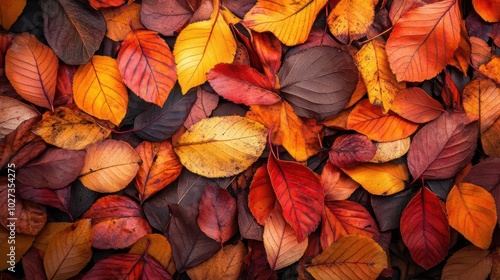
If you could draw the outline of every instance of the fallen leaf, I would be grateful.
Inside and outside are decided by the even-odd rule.
[[[171,36],[187,23],[192,16],[194,12],[187,8],[181,1],[161,0],[143,0],[141,6],[140,15],[141,21],[148,29],[156,31],[165,36]]]
[[[336,166],[340,168],[346,168],[353,167],[362,162],[366,162],[371,160],[375,154],[377,149],[370,140],[366,136],[359,134],[350,134],[348,135],[342,135],[336,138],[329,153],[329,160]]]
[[[23,122],[31,118],[38,116],[35,110],[24,103],[12,98],[5,96],[0,96],[0,139],[4,138],[7,135],[12,132]]]
[[[469,245],[454,253],[447,261],[442,272],[442,279],[459,279],[459,278],[475,280],[483,279],[487,279],[492,267],[492,261],[489,250],[483,250],[471,245]]]
[[[0,263],[0,268],[2,271],[6,270],[11,266],[10,261],[13,260],[15,264],[18,264],[28,250],[32,246],[35,236],[28,235],[24,234],[16,233],[15,238],[15,249],[13,253],[11,250],[11,244],[9,244],[9,240],[12,240],[12,238],[9,239],[10,235],[10,231],[4,227],[0,227],[0,252],[4,258],[4,262]]]
[[[147,254],[137,254],[124,253],[120,254],[112,255],[109,258],[102,259],[98,262],[83,276],[83,280],[97,279],[102,278],[111,279],[115,278],[126,279],[159,279],[172,280],[172,277],[154,258]]]
[[[141,254],[146,253],[150,256],[157,260],[167,271],[172,276],[175,272],[175,264],[173,260],[172,249],[170,244],[168,240],[162,235],[154,233],[156,234],[148,234],[136,241],[132,247],[129,251],[129,253],[134,254]]]
[[[343,171],[370,193],[376,195],[390,195],[402,191],[405,187],[405,181],[408,181],[409,177],[408,170],[404,163],[397,164],[390,162],[378,164],[372,163],[364,163],[352,168],[342,168]]]
[[[379,0],[368,1],[360,0],[339,0],[330,13],[327,19],[327,23],[332,34],[342,43],[347,44],[364,36],[368,30],[368,28],[373,22],[375,14],[375,7]]]
[[[497,98],[500,94],[500,87],[495,85],[495,84],[491,79],[477,78],[468,83],[463,90],[462,95],[462,102],[465,112],[472,117],[479,118],[479,126],[481,134],[488,130],[500,116],[500,102]]]
[[[408,151],[410,147],[410,137],[405,138],[389,142],[378,142],[374,143],[376,150],[375,154],[369,162],[378,163],[382,163],[391,161],[399,158],[405,155]]]
[[[0,4],[0,24],[4,29],[5,30],[9,30],[11,27],[16,21],[22,13],[26,5],[27,0],[5,0],[7,1],[2,1]]]
[[[327,201],[344,200],[350,197],[353,192],[359,187],[359,184],[353,180],[344,173],[338,168],[329,161],[327,161],[321,173],[320,182],[323,187],[325,195],[325,202]]]
[[[282,46],[280,41],[272,33],[268,32],[261,33],[257,32],[252,32],[252,45],[262,65],[263,70],[265,74],[271,83],[275,85],[276,83],[276,76],[281,66]]]
[[[98,9],[104,8],[117,7],[124,4],[128,0],[89,0],[89,4],[95,9],[97,10]]]
[[[481,141],[484,152],[488,155],[492,157],[500,157],[500,143],[499,139],[500,131],[500,119],[497,119],[481,136]]]
[[[37,136],[31,132],[31,128],[35,123],[39,122],[40,118],[38,117],[34,117],[23,122],[13,131],[6,136],[0,140],[0,168],[3,168],[9,161],[24,145],[28,143]]]
[[[272,210],[274,209],[276,201],[276,197],[267,168],[267,164],[265,164],[260,167],[256,171],[250,185],[250,191],[248,195],[248,206],[252,214],[260,225],[264,225]]]
[[[443,106],[439,102],[428,95],[423,89],[416,87],[412,87],[399,91],[395,97],[391,107],[391,110],[400,116],[412,122],[419,123],[426,123],[440,116],[444,111]]]
[[[216,94],[207,91],[200,87],[198,87],[197,94],[197,98],[190,111],[184,123],[185,128],[189,128],[196,123],[210,116],[215,108],[219,105],[219,96]]]
[[[69,213],[69,207],[71,192],[70,186],[55,190],[47,188],[37,188],[19,183],[16,187],[17,187],[17,192],[20,198],[34,202],[40,204],[56,208],[64,212]]]
[[[489,22],[496,22],[500,21],[500,2],[496,0],[473,0],[472,3],[473,6],[475,11],[485,20]]]
[[[245,192],[241,192],[238,196],[237,200],[238,220],[238,225],[240,234],[242,238],[254,240],[262,241],[263,228],[257,221],[252,214],[249,208],[249,203],[248,194]]]
[[[114,41],[123,41],[132,30],[136,30],[145,28],[141,20],[145,21],[144,18],[140,18],[140,9],[144,7],[144,3],[147,1],[143,1],[143,5],[136,3],[128,3],[119,7],[114,8],[110,9],[102,9],[101,11],[103,15],[106,22],[106,37],[107,37]]]
[[[46,224],[36,237],[35,241],[34,239],[33,247],[41,251],[41,252],[45,252],[49,243],[57,233],[68,228],[70,229],[67,231],[73,231],[74,229],[74,225],[73,223],[65,222],[51,222]]]
[[[481,65],[486,63],[492,59],[491,51],[490,48],[487,43],[482,39],[478,37],[472,36],[469,38],[471,45],[471,61],[473,66],[477,68]]]

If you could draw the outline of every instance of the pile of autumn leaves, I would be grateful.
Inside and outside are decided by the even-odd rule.
[[[464,24],[458,1],[394,1],[390,7],[378,6],[376,1],[341,0],[332,8],[327,0],[285,1],[283,6],[267,0],[261,0],[244,12],[227,9],[235,4],[231,1],[204,1],[192,12],[178,1],[147,1],[125,4],[120,1],[89,1],[94,9],[77,1],[43,1],[45,35],[49,47],[30,34],[2,34],[6,76],[18,95],[35,106],[49,109],[40,118],[35,109],[14,98],[0,96],[3,117],[0,167],[12,162],[16,165],[19,199],[16,206],[19,211],[17,262],[28,251],[23,263],[25,271],[42,270],[41,277],[63,279],[77,275],[92,257],[92,249],[130,249],[130,253],[111,256],[97,263],[83,278],[128,273],[169,280],[175,272],[186,272],[193,278],[214,279],[229,275],[235,279],[242,273],[242,263],[248,275],[276,275],[276,271],[298,262],[299,274],[316,278],[369,279],[390,275],[388,231],[398,229],[414,263],[428,270],[448,258],[453,228],[472,244],[449,256],[443,270],[443,278],[469,273],[479,278],[490,274],[497,250],[489,250],[497,223],[498,174],[483,173],[499,164],[494,158],[470,167],[479,141],[483,152],[492,158],[500,156],[499,59],[491,50],[499,47],[499,34],[488,43]],[[166,188],[173,188],[183,169],[207,178],[231,177],[254,170],[250,184],[241,186],[249,201],[234,198],[229,191],[208,185],[187,211],[171,201],[167,210],[173,216],[168,228],[155,227],[154,216],[141,207]],[[80,212],[81,219],[74,223],[47,223],[46,205],[70,214],[69,203],[76,180],[95,193],[107,194]],[[408,181],[454,179],[452,188],[439,192],[413,182],[416,194],[407,191]],[[92,54],[84,58],[59,46],[69,35],[77,35]],[[249,109],[243,117],[230,112],[217,117],[209,117],[218,107],[220,97]],[[99,47],[106,31],[108,37],[122,42],[116,57],[92,55]],[[347,200],[360,185],[372,196],[373,215],[363,204]],[[303,163],[324,151],[330,148],[328,159],[319,176]],[[401,194],[396,216],[376,201],[377,197]],[[473,1],[477,13],[486,21],[500,21],[498,12],[483,8],[484,1]],[[460,91],[449,72],[466,74],[471,63],[475,75]],[[327,27],[337,41],[324,31],[313,27],[315,19],[324,8],[328,9]],[[392,27],[386,43],[382,37],[360,43],[359,39],[383,32],[383,19],[390,19]],[[347,132],[335,137],[331,147],[323,147],[325,127]],[[435,99],[422,89],[423,81],[432,79],[441,83]],[[176,15],[170,13],[184,11],[183,25],[158,24]],[[258,246],[231,241],[238,236],[263,242]],[[172,52],[158,32],[168,37],[178,33]],[[276,146],[282,146],[295,161],[281,160]],[[136,200],[122,194],[132,182],[137,192]],[[139,138],[108,139],[113,134],[135,133]],[[55,33],[51,25],[71,21],[70,27]],[[266,146],[271,146],[266,162],[258,167]],[[195,248],[204,244],[210,253],[197,254]],[[8,180],[2,178],[0,192],[6,193]],[[129,95],[129,90],[146,102],[135,102]],[[255,231],[242,231],[242,219],[247,213],[245,225]],[[128,18],[126,28],[112,20]],[[117,131],[125,122],[133,131]],[[147,29],[130,30],[135,23]],[[152,225],[166,236],[152,233]],[[472,23],[492,27],[477,19]],[[78,33],[82,26],[95,28]],[[56,6],[66,13],[51,12]],[[1,209],[2,223],[8,215]],[[465,264],[477,263],[471,271]]]

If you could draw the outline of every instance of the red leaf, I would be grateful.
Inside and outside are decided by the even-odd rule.
[[[428,270],[444,260],[447,255],[450,241],[450,229],[447,218],[440,201],[438,197],[424,186],[410,202],[402,213],[400,227],[403,240],[409,250],[413,260],[419,265]]]
[[[248,198],[248,205],[250,210],[257,221],[260,225],[264,225],[270,213],[274,209],[276,198],[266,164],[265,164],[258,168],[254,176],[250,186],[250,192]]]
[[[407,159],[410,172],[415,180],[421,177],[428,179],[444,179],[452,177],[470,162],[477,144],[478,130],[477,122],[471,122],[464,113],[451,112],[445,112],[441,116],[424,126],[415,136],[409,150]]]
[[[161,264],[152,257],[147,254],[139,255],[141,254],[135,254],[127,253],[125,254],[121,254],[113,255],[105,259],[100,260],[82,279],[84,280],[113,279],[161,279],[170,280],[172,278]]]
[[[235,235],[238,230],[238,227],[236,218],[237,210],[236,201],[227,190],[215,187],[208,184],[203,192],[199,205],[199,215],[197,220],[201,230],[209,237],[221,243],[221,244],[225,242]]]
[[[207,73],[207,78],[210,84],[218,94],[226,99],[238,104],[244,104],[248,106],[253,105],[271,105],[280,101],[281,99],[277,94],[272,91],[273,87],[271,83],[266,77],[250,66],[244,65],[219,64]]]
[[[219,102],[219,97],[217,94],[206,91],[202,87],[198,87],[197,94],[197,98],[192,107],[184,123],[184,127],[188,128],[201,120],[206,118],[211,115],[212,111],[216,108]]]
[[[342,135],[337,138],[334,143],[329,153],[329,157],[330,161],[336,166],[342,168],[349,168],[354,166],[361,162],[367,162],[373,158],[377,149],[373,144],[368,137],[360,134],[351,134],[347,135]]]
[[[317,175],[308,168],[296,162],[278,160],[272,152],[268,159],[268,170],[277,199],[283,210],[283,215],[288,224],[290,224],[296,233],[298,242],[302,242],[308,235],[316,229],[319,223],[324,204],[324,192]]]
[[[55,190],[47,188],[37,188],[29,186],[22,184],[17,184],[17,191],[20,197],[24,199],[29,200],[41,204],[56,208],[64,212],[69,213],[69,205],[71,193],[71,186]]]
[[[399,91],[395,97],[391,107],[391,110],[400,116],[410,121],[417,123],[426,123],[436,118],[443,113],[443,106],[436,100],[432,98],[421,88],[413,87],[414,88],[409,88]]]
[[[261,33],[252,31],[252,44],[261,62],[264,72],[272,85],[276,80],[276,75],[281,65],[281,61],[282,49],[281,43],[273,34],[269,32],[265,32]]]

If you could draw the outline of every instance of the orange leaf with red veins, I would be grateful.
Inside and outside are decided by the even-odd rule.
[[[424,186],[415,196],[406,207],[402,214],[400,225],[402,238],[409,250],[413,260],[419,265],[428,270],[441,262],[448,255],[448,251],[450,240],[450,229],[446,215],[441,202],[436,195]]]
[[[444,112],[443,106],[439,102],[428,95],[423,89],[416,87],[412,87],[399,91],[392,104],[391,110],[400,116],[412,122],[419,123],[426,123],[436,118]]]
[[[117,254],[101,260],[96,263],[83,277],[82,280],[103,279],[153,279],[172,280],[172,277],[159,262],[149,255],[145,253],[139,254],[123,253],[125,254]]]
[[[180,174],[183,166],[181,164],[169,139],[162,142],[153,142],[145,141],[138,145],[135,150],[139,155],[142,161],[141,165],[135,179],[135,185],[139,193],[139,200],[144,201],[173,182]]]
[[[212,87],[218,94],[226,99],[238,104],[243,104],[248,106],[255,105],[273,105],[281,100],[280,96],[273,92],[273,85],[268,79],[268,78],[260,73],[255,69],[246,65],[219,64],[207,73],[208,81]]]
[[[276,201],[276,196],[274,192],[267,168],[266,163],[257,169],[250,185],[250,191],[248,197],[248,206],[252,214],[260,225],[264,225],[272,210],[274,209]]]
[[[353,192],[359,187],[359,184],[353,180],[344,173],[338,168],[333,165],[330,161],[327,161],[322,171],[321,175],[320,182],[323,187],[325,195],[325,202],[327,201],[344,200],[350,197]]]
[[[227,241],[236,234],[238,230],[237,217],[237,210],[236,199],[232,197],[227,190],[207,184],[203,192],[199,205],[199,213],[197,221],[200,228],[207,236],[222,244]]]
[[[176,67],[173,55],[168,46],[162,38],[160,38],[156,32],[148,30],[132,30],[123,42],[117,57],[118,67],[123,78],[124,83],[137,95],[148,102],[154,103],[162,107],[174,85],[177,79]]]
[[[390,66],[398,81],[402,81],[419,82],[434,77],[449,63],[458,47],[460,40],[460,33],[461,17],[459,1],[455,0],[444,0],[415,8],[408,11],[404,14],[394,26],[386,45],[386,49],[388,56]]]
[[[135,202],[128,197],[116,195],[108,195],[97,200],[85,213],[82,218],[92,218],[92,229],[94,237],[92,247],[100,249],[120,249],[129,247],[142,237],[153,232],[148,222],[143,216],[141,207]]]
[[[316,174],[307,167],[296,162],[278,160],[272,152],[268,159],[268,170],[272,185],[276,195],[277,199],[283,210],[283,217],[292,227],[295,231],[298,242],[302,242],[316,229],[319,224],[324,203],[324,196],[323,189]]]
[[[367,162],[371,160],[375,154],[377,149],[369,139],[365,135],[359,134],[351,134],[347,135],[341,135],[335,140],[329,153],[329,160],[336,166],[342,168],[347,168],[352,167],[356,165],[361,162]]]
[[[355,202],[345,200],[343,201],[331,201],[325,202],[325,206],[322,218],[321,237],[321,246],[324,251],[327,248],[334,242],[338,240],[342,236],[350,234],[356,234],[366,236],[375,240],[376,242],[380,237],[380,233],[376,222],[366,208]]]
[[[5,74],[18,94],[25,99],[33,104],[53,110],[53,103],[55,94],[56,86],[58,63],[57,57],[53,50],[39,41],[36,37],[28,33],[23,33],[14,37],[8,50],[5,57]]]
[[[500,20],[500,1],[498,0],[472,0],[472,4],[474,8],[475,11],[485,20],[489,22],[499,22]]]
[[[352,129],[360,133],[365,135],[372,140],[382,142],[387,142],[397,140],[408,137],[414,133],[418,127],[418,125],[408,121],[390,112],[387,114],[383,114],[382,108],[371,104],[367,99],[365,99],[358,103],[350,113],[347,119],[347,129]]]

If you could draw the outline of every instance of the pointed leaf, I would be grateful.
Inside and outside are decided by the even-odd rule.
[[[92,255],[91,244],[92,246],[92,240],[91,221],[88,219],[82,219],[71,226],[64,229],[55,234],[49,243],[45,251],[43,263],[46,275],[48,279],[68,279],[78,274],[87,264],[90,260]]]
[[[270,31],[282,42],[286,45],[291,46],[305,42],[311,29],[317,15],[327,2],[327,0],[301,0],[297,1],[291,0],[286,0],[279,3],[269,0],[259,0],[255,6],[246,14],[241,24],[255,31],[260,32]]]
[[[408,167],[414,179],[422,177],[426,179],[444,179],[453,177],[456,173],[468,164],[472,158],[476,146],[478,130],[477,123],[472,122],[462,113],[453,113],[445,112],[436,119],[424,126],[414,137],[408,153]]]
[[[85,163],[80,175],[80,181],[88,188],[94,191],[106,193],[116,192],[123,189],[131,182],[138,172],[141,159],[137,153],[128,143],[117,140],[109,139],[87,146],[86,153]]]
[[[116,8],[112,9],[102,9],[101,12],[102,12],[106,22],[106,37],[107,37],[116,42],[123,41],[132,30],[145,29],[144,25],[141,21],[140,14],[141,4],[133,2],[131,2]]]
[[[188,7],[184,6],[181,1],[161,0],[143,0],[141,6],[140,17],[142,22],[148,29],[156,31],[165,36],[172,36],[193,16],[193,11],[189,10]]]
[[[11,27],[22,13],[26,5],[27,0],[8,0],[6,1],[2,1],[0,4],[0,24],[4,29],[5,30],[9,30]]]
[[[236,50],[236,42],[228,25],[219,11],[219,5],[214,5],[215,7],[210,19],[192,23],[182,30],[177,38],[174,50],[174,56],[178,71],[179,83],[184,94],[188,90],[205,82],[207,79],[205,74],[219,63],[232,63]]]
[[[472,3],[475,11],[485,20],[489,22],[499,22],[500,20],[500,2],[499,2],[495,0],[473,0]]]
[[[130,32],[123,42],[117,57],[118,67],[123,78],[124,83],[137,95],[148,102],[154,103],[161,107],[167,99],[169,93],[174,86],[177,76],[174,59],[173,55],[164,40],[160,38],[156,32],[145,30],[135,30]]]
[[[53,110],[53,103],[55,94],[58,63],[57,57],[52,49],[43,44],[34,36],[28,33],[24,33],[15,36],[5,56],[5,74],[18,94],[25,99],[33,104]]]
[[[123,254],[117,254],[101,260],[95,264],[93,268],[84,275],[83,280],[100,279],[159,279],[172,280],[172,277],[154,258],[147,254],[134,254],[127,253]]]
[[[347,119],[347,129],[352,129],[360,133],[365,135],[372,140],[381,142],[385,142],[397,140],[408,137],[414,133],[418,127],[417,125],[389,112],[388,114],[383,114],[381,107],[375,106],[365,99],[358,103],[350,113]]]
[[[295,232],[298,242],[302,242],[311,233],[316,229],[319,224],[324,203],[324,194],[318,176],[308,168],[296,162],[279,160],[272,153],[268,159],[268,165],[267,167],[273,188],[276,195],[277,199],[283,210],[283,216],[287,223],[291,225]]]
[[[500,96],[500,87],[495,85],[493,81],[489,79],[478,78],[473,80],[465,86],[462,97],[463,107],[467,114],[474,117],[479,117],[480,132],[483,133],[490,128],[500,116],[500,100],[498,100],[498,96]]]
[[[240,234],[242,238],[254,240],[262,241],[263,228],[257,221],[252,214],[249,208],[248,195],[246,192],[241,192],[238,196],[237,200],[238,218],[238,225]]]
[[[366,162],[371,160],[375,154],[377,149],[370,140],[366,136],[359,134],[350,134],[348,135],[342,135],[336,138],[329,153],[329,160],[336,166],[342,168],[347,168],[352,167],[362,162]]]
[[[400,116],[412,122],[419,123],[425,123],[435,119],[444,112],[443,107],[438,101],[432,98],[423,90],[417,87],[410,88],[399,91],[395,98],[391,107],[391,110]]]
[[[362,185],[362,187],[370,193],[376,195],[390,195],[402,191],[405,187],[405,181],[408,181],[409,177],[408,170],[404,163],[396,164],[389,162],[378,164],[370,163],[365,163],[352,168],[343,168],[342,170],[354,180]]]
[[[305,50],[286,58],[281,69],[277,74],[281,85],[281,91],[282,95],[292,106],[298,115],[305,117],[311,117],[319,119],[334,115],[341,111],[349,101],[358,81],[358,71],[351,56],[346,52],[330,46],[317,46]]]
[[[353,180],[344,173],[338,168],[333,165],[329,160],[325,165],[322,171],[321,175],[320,182],[323,187],[325,195],[325,202],[327,201],[344,200],[350,197],[353,192],[359,187],[359,184]]]
[[[111,121],[114,125],[119,125],[125,116],[127,110],[128,100],[127,90],[122,80],[116,61],[108,56],[92,56],[91,61],[85,65],[80,66],[74,76],[73,83],[74,100],[77,106],[87,113],[98,118]]]
[[[248,205],[250,210],[257,221],[260,225],[264,225],[272,210],[274,209],[276,201],[276,196],[274,192],[267,168],[267,164],[265,164],[260,167],[256,171],[250,185],[250,191],[248,197]]]
[[[391,161],[400,158],[405,155],[408,151],[410,147],[410,137],[397,140],[388,142],[380,142],[374,143],[376,150],[375,154],[370,161],[374,163],[382,163]]]
[[[375,14],[375,7],[379,0],[370,1],[360,0],[340,0],[329,14],[327,21],[331,33],[342,43],[347,44],[364,36],[373,22]]]
[[[491,194],[481,187],[470,183],[459,183],[453,187],[448,196],[446,202],[446,209],[450,226],[459,232],[476,246],[483,249],[487,249],[492,241],[493,230],[495,229],[497,221],[497,217],[495,201]]]
[[[106,24],[101,12],[93,9],[84,3],[79,1],[65,0],[48,0],[41,3],[41,7],[43,12],[44,34],[50,46],[61,60],[70,65],[79,65],[88,63],[91,58],[98,49],[105,35],[106,29]]]
[[[387,265],[387,256],[383,249],[374,241],[370,238],[358,235],[348,235],[342,237],[331,245],[319,255],[312,260],[310,265],[305,269],[316,279],[376,279]]]
[[[174,149],[184,166],[191,171],[206,177],[226,177],[240,173],[257,160],[262,153],[265,146],[265,141],[267,129],[261,124],[243,117],[235,116],[226,116],[224,117],[215,117],[203,120],[194,125],[180,137],[177,143],[174,143]]]
[[[4,96],[0,96],[0,139],[4,138],[8,134],[12,132],[23,122],[38,115],[34,109],[30,107],[26,104],[16,99],[10,97]]]
[[[471,245],[469,245],[461,249],[452,255],[447,261],[442,271],[442,279],[457,279],[461,278],[474,280],[487,279],[492,267],[492,261],[489,250],[483,250]]]
[[[297,241],[297,237],[293,228],[287,223],[278,209],[280,208],[275,208],[271,213],[266,222],[264,228],[263,240],[268,262],[270,266],[271,270],[278,270],[287,266],[299,260],[302,256],[307,248],[308,242],[307,238],[300,242]]]
[[[413,260],[419,265],[427,270],[439,264],[448,255],[448,251],[450,240],[450,229],[446,215],[438,197],[424,186],[415,196],[406,207],[402,214],[400,226],[403,240],[409,250]]]
[[[192,107],[184,123],[185,128],[189,128],[196,123],[210,116],[212,112],[218,105],[219,101],[219,97],[218,95],[205,90],[198,86],[197,94],[197,98]]]
[[[419,82],[434,77],[449,63],[459,45],[460,39],[460,25],[461,17],[459,1],[455,0],[444,0],[412,9],[405,13],[394,26],[387,42],[386,49],[390,66],[399,81]]]
[[[164,235],[156,234],[149,234],[137,240],[129,251],[129,253],[134,254],[141,254],[146,253],[155,259],[165,268],[166,268],[170,275],[173,275],[175,272],[175,265],[173,261],[172,249],[170,244]]]
[[[17,184],[17,192],[21,198],[27,200],[44,205],[56,208],[64,212],[69,213],[69,207],[71,192],[70,186],[60,189],[54,190],[47,188],[36,188],[22,184]]]

